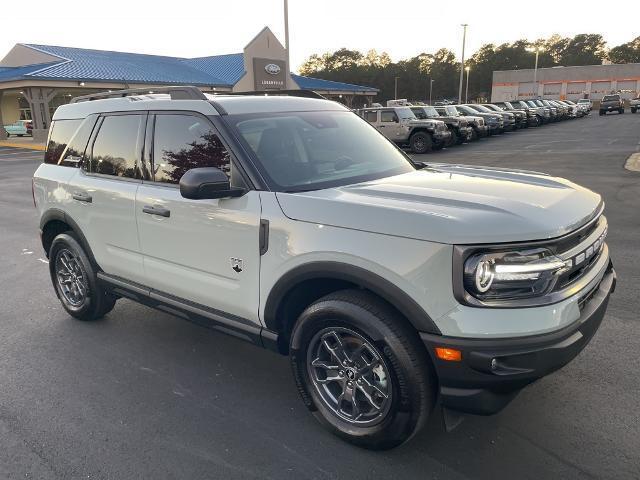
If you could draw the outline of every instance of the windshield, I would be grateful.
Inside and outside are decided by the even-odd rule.
[[[534,101],[530,100],[526,101],[526,102],[530,107],[534,107],[537,108],[538,106]]]
[[[464,115],[474,115],[478,113],[478,112],[471,108],[465,105],[459,105],[455,107],[452,108],[457,108],[457,111]]]
[[[470,105],[470,109],[471,108],[480,112],[487,113],[493,113],[493,111],[485,106],[481,105]]]
[[[460,114],[458,110],[457,110],[455,106],[446,106],[445,105],[444,110],[448,116],[459,116]]]
[[[590,103],[590,100],[588,99],[580,99],[579,98],[578,103]]]
[[[298,112],[234,115],[225,117],[247,148],[255,155],[257,167],[265,178],[271,190],[293,192],[320,189],[368,181],[412,171],[414,167],[403,153],[365,121],[351,112],[337,111],[320,112]]]
[[[398,116],[401,120],[409,120],[416,119],[416,117],[413,113],[409,107],[403,107],[399,108],[395,108],[395,110]]]
[[[422,120],[432,118],[439,117],[437,110],[433,107],[419,106],[421,107],[415,107],[411,108],[412,111],[416,118]]]
[[[485,105],[484,105],[487,109],[500,112],[503,111],[501,108],[495,105],[489,104]]]

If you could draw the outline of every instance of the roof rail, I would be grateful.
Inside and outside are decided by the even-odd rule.
[[[121,98],[134,95],[159,94],[169,94],[172,100],[187,100],[191,99],[198,100],[207,100],[206,95],[196,87],[192,86],[173,86],[169,87],[154,87],[118,90],[103,92],[75,97],[71,99],[70,103],[76,103],[101,99],[116,98]]]
[[[288,96],[308,98],[325,99],[327,98],[311,90],[306,90],[300,89],[298,90],[279,90],[257,91],[235,92],[221,92],[220,95],[259,96]]]

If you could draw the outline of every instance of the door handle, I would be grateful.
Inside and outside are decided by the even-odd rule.
[[[159,205],[149,206],[151,205],[147,205],[143,207],[142,211],[147,214],[156,215],[164,217],[170,217],[170,210]]]
[[[92,197],[86,193],[84,192],[74,192],[71,197],[75,200],[83,202],[92,203]]]

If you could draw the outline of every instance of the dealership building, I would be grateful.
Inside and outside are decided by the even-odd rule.
[[[0,62],[0,125],[6,125],[19,120],[32,120],[35,140],[45,140],[54,110],[76,96],[105,91],[132,88],[148,88],[151,93],[154,87],[178,85],[193,85],[208,93],[218,94],[226,92],[292,90],[310,90],[350,106],[368,105],[379,91],[374,88],[302,76],[291,73],[287,61],[287,51],[269,28],[265,27],[240,53],[194,58],[185,58],[30,44],[16,44]],[[0,139],[5,135],[4,129],[0,128]]]
[[[624,99],[636,98],[640,93],[640,63],[632,64],[618,64],[541,68],[537,70],[537,80],[534,84],[534,69],[498,71],[493,72],[491,101],[496,102],[539,97],[548,99],[575,100],[582,98],[589,98],[593,100],[601,100],[605,94],[613,93],[620,93]]]

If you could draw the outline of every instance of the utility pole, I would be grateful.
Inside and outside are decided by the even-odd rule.
[[[468,103],[468,98],[469,82],[470,68],[468,65],[465,69],[467,73],[466,87],[465,98],[465,103]]]
[[[430,81],[429,98],[429,105],[432,105],[432,93],[434,80],[432,78]]]
[[[394,95],[394,99],[398,100],[398,76],[397,76],[393,79],[395,80]]]
[[[468,24],[462,24],[463,30],[462,56],[461,63],[460,73],[459,86],[459,93],[458,104],[462,103],[462,93],[464,74],[465,51],[466,35]]]
[[[288,10],[288,0],[284,0],[284,19],[285,35],[285,39],[286,61],[285,59],[286,67],[284,85],[285,89],[288,89],[288,79],[290,75],[290,54],[289,33]]]

